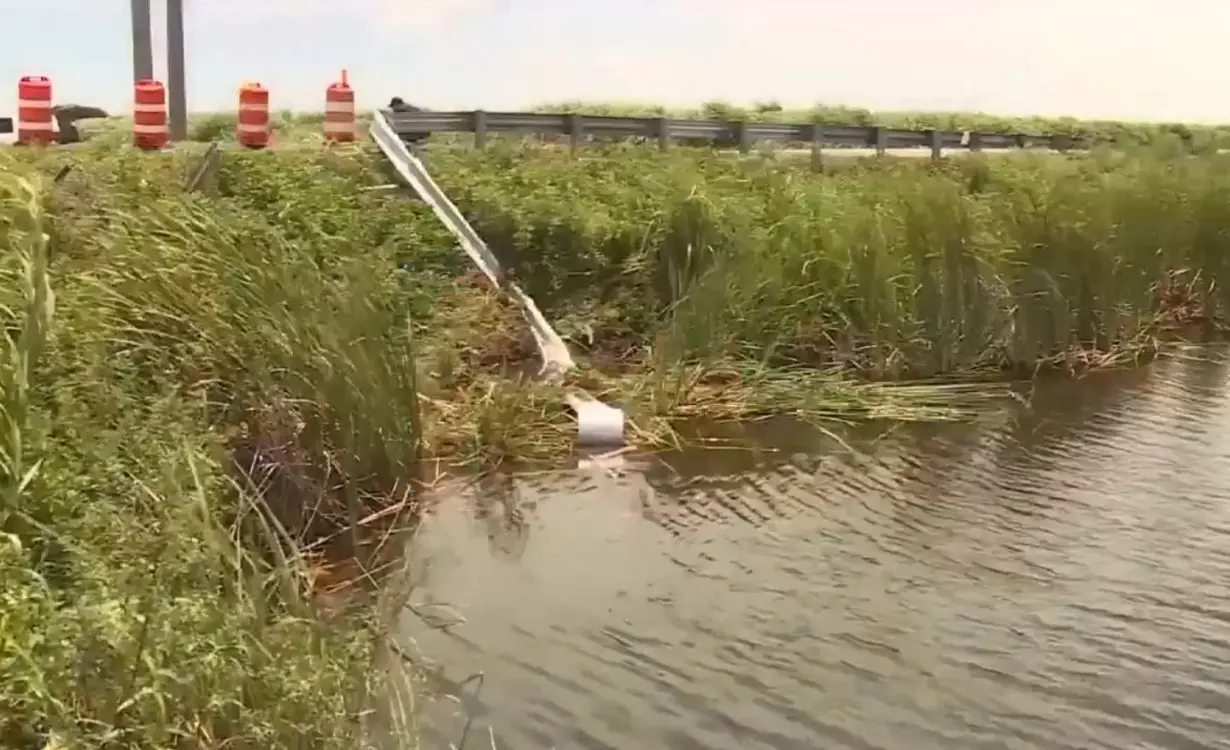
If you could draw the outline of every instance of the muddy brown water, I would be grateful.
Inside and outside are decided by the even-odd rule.
[[[1038,388],[1031,413],[1015,407],[970,426],[864,429],[845,435],[857,456],[812,430],[776,422],[741,428],[754,450],[717,449],[632,461],[619,471],[589,470],[493,482],[442,503],[415,545],[419,610],[439,625],[441,601],[467,619],[442,631],[407,613],[402,634],[440,666],[433,683],[442,691],[481,671],[483,683],[467,682],[460,703],[436,698],[422,710],[426,747],[457,744],[465,717],[472,719],[465,748],[578,748],[781,749],[1230,748],[1230,357],[1224,349],[1200,349],[1143,370]]]

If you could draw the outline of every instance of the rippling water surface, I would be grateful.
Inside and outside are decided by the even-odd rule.
[[[424,712],[437,743],[456,742],[465,714],[474,716],[466,748],[490,747],[489,726],[501,750],[553,748],[938,748],[1230,748],[1230,382],[1221,352],[1206,350],[1138,372],[1040,388],[1032,412],[1004,413],[975,426],[867,429],[846,437],[856,455],[814,432],[771,423],[744,431],[764,448],[704,451],[633,462],[617,473],[597,470],[493,482],[441,503],[413,553],[425,567],[417,602],[447,602],[468,620],[442,632],[407,614],[404,633],[441,666],[441,689],[479,671],[485,676],[478,698],[438,702]]]

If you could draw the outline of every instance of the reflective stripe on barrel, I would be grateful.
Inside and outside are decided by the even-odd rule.
[[[166,98],[166,91],[164,85],[155,80],[141,80],[136,83],[134,89],[133,122],[133,142],[139,149],[154,150],[165,147],[169,139]]]
[[[355,97],[353,89],[348,85],[347,71],[342,70],[340,82],[331,84],[326,88],[325,116],[323,124],[323,131],[326,141],[347,142],[354,141],[356,137],[355,106]]]
[[[19,79],[18,94],[17,142],[24,144],[42,143],[46,144],[55,142],[56,138],[53,125],[52,85],[50,79],[42,76],[26,76]]]
[[[269,144],[270,134],[269,91],[257,83],[248,83],[239,88],[239,103],[236,130],[236,138],[240,144],[249,148],[264,148]]]

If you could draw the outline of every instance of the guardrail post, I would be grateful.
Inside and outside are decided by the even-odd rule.
[[[218,142],[214,141],[210,145],[203,157],[199,166],[185,186],[186,192],[195,192],[200,189],[207,179],[211,179],[217,172],[220,165],[221,154]]]
[[[664,151],[670,148],[670,118],[663,116],[656,118],[655,125],[659,148]]]
[[[887,147],[887,129],[881,126],[873,126],[871,134],[871,140],[877,156],[882,156],[886,153]]]
[[[582,147],[584,136],[584,127],[583,116],[576,113],[568,114],[568,127],[571,149],[574,153]]]
[[[811,168],[816,172],[822,171],[823,167],[823,134],[824,128],[823,124],[817,122],[812,124],[811,129]]]
[[[969,134],[968,145],[968,149],[972,152],[978,152],[982,151],[982,135],[978,132],[972,130]]]
[[[931,151],[931,158],[936,161],[942,160],[943,154],[943,131],[933,129],[928,131],[928,141]]]
[[[475,110],[473,113],[473,121],[474,143],[475,147],[479,149],[485,148],[487,144],[488,126],[487,119],[487,113],[482,110]]]
[[[750,152],[751,146],[750,130],[746,121],[740,120],[731,123],[734,137],[738,145],[738,148],[741,153],[746,153]]]

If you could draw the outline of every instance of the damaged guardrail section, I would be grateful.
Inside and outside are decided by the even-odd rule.
[[[564,341],[550,325],[532,299],[516,284],[506,280],[498,261],[487,245],[430,175],[425,166],[409,149],[398,135],[384,112],[376,111],[369,131],[373,140],[401,177],[433,211],[458,240],[461,248],[493,285],[507,292],[521,311],[535,339],[542,361],[540,378],[559,379],[576,365]],[[624,413],[580,394],[570,394],[566,400],[577,415],[579,438],[582,443],[607,444],[622,442]]]

